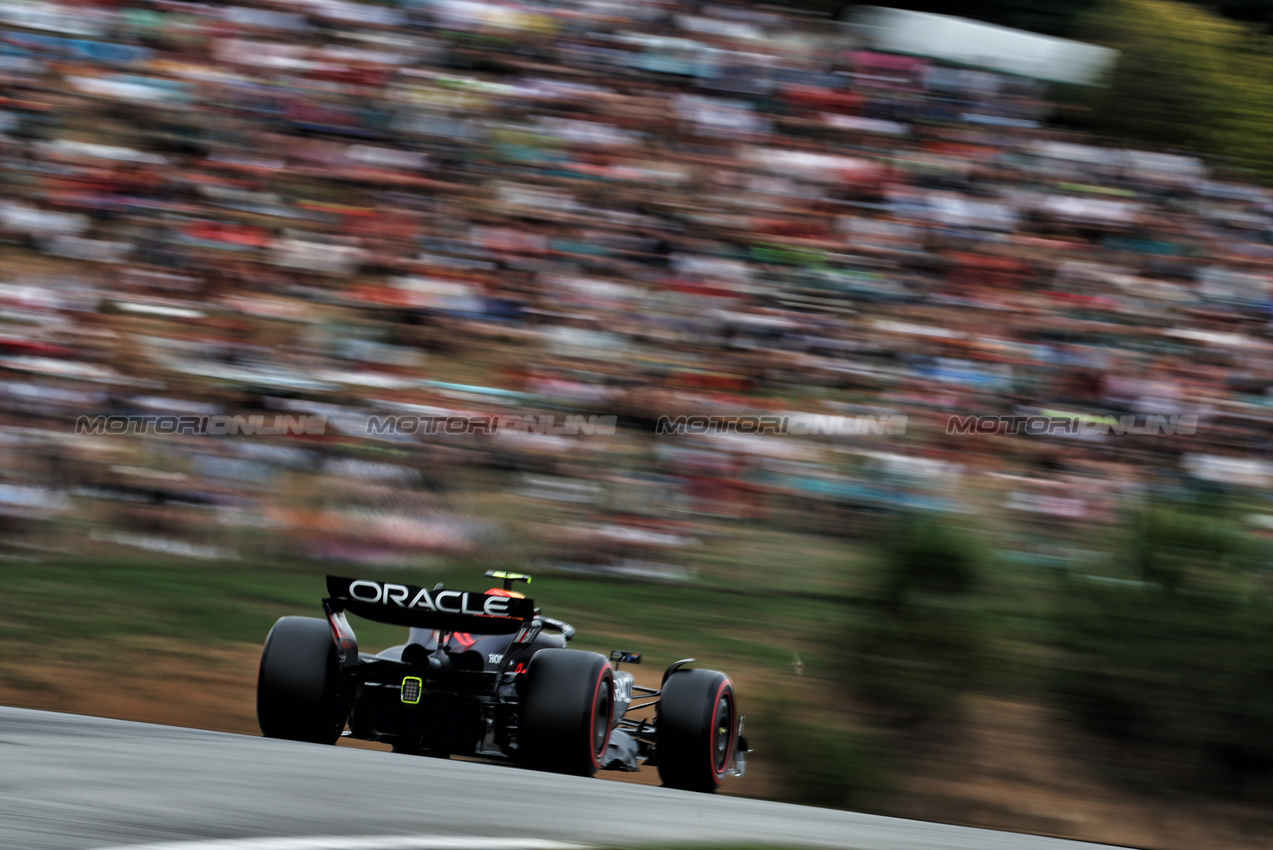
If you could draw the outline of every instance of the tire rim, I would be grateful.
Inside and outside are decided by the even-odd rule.
[[[713,726],[713,755],[715,772],[720,775],[726,771],[731,748],[733,729],[733,713],[732,698],[727,694],[722,694],[716,705]]]
[[[594,712],[593,727],[593,752],[598,760],[604,755],[608,742],[611,713],[610,707],[611,701],[611,689],[604,680],[598,692],[597,701]]]

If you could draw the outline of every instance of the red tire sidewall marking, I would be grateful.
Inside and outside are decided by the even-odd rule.
[[[593,745],[592,741],[597,719],[597,699],[603,683],[607,681],[609,670],[608,666],[602,669],[596,683],[589,713],[588,736],[589,751],[593,766],[599,769],[601,765],[601,760],[608,746],[613,716],[613,693],[609,702],[609,714],[607,718],[606,735],[599,755]]]
[[[716,786],[722,784],[733,758],[735,745],[734,734],[736,708],[732,693],[732,682],[727,678],[721,683],[711,704],[710,722],[711,726],[707,741],[709,749],[709,763],[712,768],[713,776]],[[729,743],[726,757],[720,770],[716,769],[715,748],[717,731],[716,722],[717,707],[728,689],[729,691],[729,725],[727,732]]]

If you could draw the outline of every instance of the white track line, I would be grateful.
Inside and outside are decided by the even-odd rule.
[[[588,845],[539,839],[457,837],[369,836],[316,836],[312,837],[221,839],[111,846],[98,850],[588,850]]]

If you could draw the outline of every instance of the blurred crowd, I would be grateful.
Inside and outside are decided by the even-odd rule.
[[[558,506],[540,549],[547,561],[676,575],[677,548],[696,543],[696,518],[721,517],[854,533],[890,510],[979,511],[990,505],[1061,529],[1114,520],[1119,506],[1156,487],[1269,487],[1273,194],[1180,153],[1125,150],[1056,129],[1045,83],[873,51],[867,39],[826,19],[738,2],[555,0],[536,2],[279,0],[231,6],[181,2],[14,2],[0,8],[0,524],[66,548],[88,540],[203,557],[232,556],[255,535],[307,556],[400,560],[470,551],[501,532],[446,492],[491,470],[518,476],[510,494]],[[323,434],[258,437],[76,435],[80,415],[323,415]],[[1168,436],[949,434],[949,416],[1055,414],[1196,417],[1197,429]],[[656,435],[660,415],[905,416],[905,433],[855,435]],[[462,414],[618,415],[615,433],[367,434],[368,416]]]

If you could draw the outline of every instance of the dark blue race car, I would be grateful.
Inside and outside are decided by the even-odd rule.
[[[678,661],[664,672],[660,689],[641,687],[621,664],[639,663],[641,655],[621,650],[604,655],[568,648],[575,631],[569,624],[542,615],[531,600],[513,589],[514,583],[531,581],[524,573],[487,572],[504,585],[481,593],[327,576],[326,618],[284,617],[276,622],[265,641],[258,677],[257,716],[266,737],[331,744],[343,736],[391,744],[395,752],[445,757],[460,755],[511,761],[528,767],[567,774],[592,775],[599,770],[637,771],[642,764],[654,764],[664,785],[687,790],[714,792],[728,775],[742,776],[748,750],[732,681],[723,672],[687,667],[694,659]],[[408,628],[407,642],[375,654],[361,653],[346,613]]]

